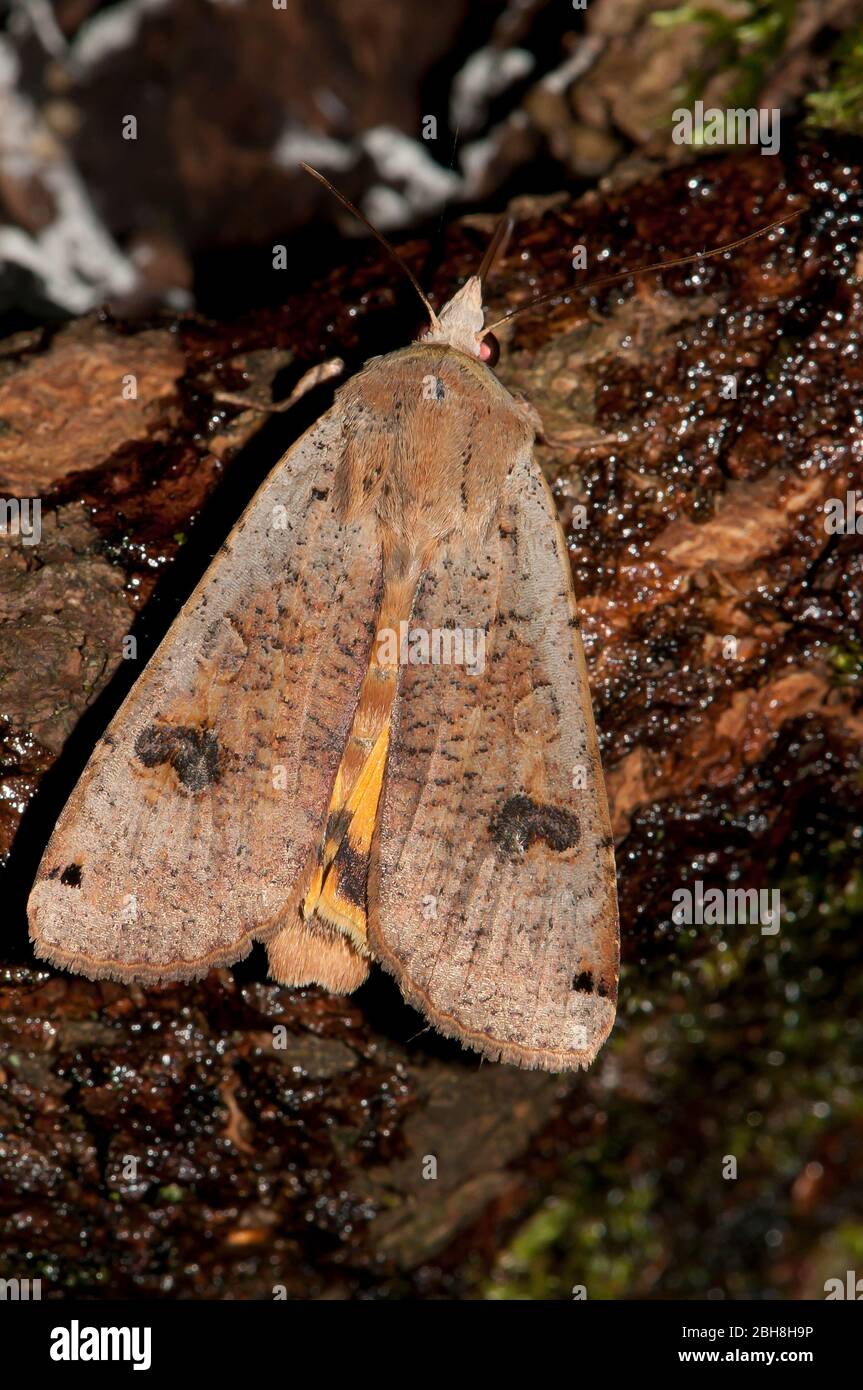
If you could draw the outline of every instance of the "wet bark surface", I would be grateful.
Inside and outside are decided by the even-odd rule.
[[[650,168],[689,159],[690,149],[672,140],[672,112],[698,98],[708,107],[781,109],[783,149],[792,121],[861,133],[857,64],[842,65],[863,19],[862,0],[714,0],[710,6],[670,6],[667,0],[593,0],[579,8],[553,0],[443,0],[434,7],[383,0],[251,0],[243,4],[188,0],[44,0],[13,6],[8,32],[0,37],[0,94],[4,103],[4,143],[0,151],[0,310],[41,318],[60,309],[79,314],[108,301],[125,315],[168,304],[200,305],[221,316],[268,300],[268,261],[275,243],[290,247],[292,289],[339,256],[339,241],[327,228],[345,214],[298,169],[300,159],[319,165],[385,230],[437,226],[446,205],[475,210],[512,193],[586,188],[604,176],[639,182]]]
[[[690,1131],[722,1155],[771,1074],[760,1053],[784,1047],[788,1107],[814,1054],[774,1035],[788,1025],[770,979],[809,989],[807,1045],[823,1063],[834,1025],[836,1084],[859,1078],[859,970],[849,933],[825,936],[797,897],[776,939],[754,927],[675,924],[671,894],[695,881],[757,889],[790,882],[809,897],[814,862],[823,903],[851,880],[863,810],[860,618],[863,607],[863,538],[825,527],[826,507],[863,484],[859,170],[848,150],[804,148],[786,159],[714,159],[584,198],[520,199],[514,237],[490,287],[491,318],[545,291],[571,286],[573,248],[583,243],[592,276],[729,242],[799,208],[797,220],[726,255],[577,295],[502,328],[501,379],[529,397],[544,421],[540,450],[567,528],[617,842],[624,966],[618,1027],[589,1075],[556,1077],[483,1064],[432,1034],[381,974],[349,1000],[266,982],[264,951],[197,984],[148,989],[85,982],[35,965],[26,939],[25,896],[52,824],[99,734],[242,507],[287,445],[331,399],[332,382],[271,419],[218,401],[218,391],[284,395],[306,368],[338,352],[352,371],[365,357],[404,342],[413,311],[390,263],[362,254],[283,306],[223,325],[195,317],[132,324],[96,317],[6,340],[0,360],[0,493],[42,499],[42,541],[0,536],[1,835],[6,867],[0,1007],[0,1275],[44,1278],[43,1296],[196,1297],[461,1297],[481,1287],[509,1234],[567,1174],[575,1217],[591,1214],[589,1170],[622,1184],[676,1161],[680,1186],[702,1158]],[[472,217],[450,227],[436,270],[420,242],[403,249],[439,304],[478,263],[494,219]],[[817,1167],[853,1212],[859,1115]],[[771,1180],[766,1159],[755,1190],[720,1193],[727,1221],[752,1222]],[[673,1292],[675,1275],[661,1263],[632,1273],[623,1292]],[[773,1161],[800,1214],[812,1210],[812,1194]],[[793,1262],[769,1276],[791,1292],[806,1287],[807,1271]],[[673,1244],[676,1204],[669,1197],[656,1217]],[[755,1266],[744,1231],[733,1270]],[[639,1158],[619,1152],[640,1119]],[[824,1229],[841,1224],[846,1208],[836,1198]]]

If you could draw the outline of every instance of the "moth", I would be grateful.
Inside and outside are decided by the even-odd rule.
[[[492,1060],[557,1072],[590,1064],[615,1019],[619,950],[613,843],[567,551],[551,494],[534,453],[537,416],[494,376],[482,300],[497,237],[480,268],[437,314],[395,252],[426,307],[430,325],[412,345],[371,360],[336,393],[333,406],[291,447],[256,494],[100,740],[46,847],[28,907],[35,954],[84,976],[150,983],[191,979],[245,957],[255,940],[267,943],[271,974],[281,983],[351,993],[379,963],[435,1029]]]

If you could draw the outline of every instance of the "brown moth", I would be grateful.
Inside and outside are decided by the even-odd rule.
[[[291,447],[253,499],[102,737],[47,846],[29,904],[35,953],[82,975],[148,982],[193,978],[246,956],[255,939],[267,942],[271,972],[279,982],[349,992],[364,982],[371,960],[383,965],[435,1028],[492,1059],[555,1071],[589,1065],[613,1026],[618,976],[618,929],[612,837],[566,547],[550,491],[534,455],[535,414],[493,375],[483,325],[483,271],[448,302],[413,345],[372,360],[337,393],[332,408]]]

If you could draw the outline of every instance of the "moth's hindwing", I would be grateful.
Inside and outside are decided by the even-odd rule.
[[[251,934],[268,937],[320,832],[367,661],[379,595],[380,552],[370,518],[340,526],[333,499],[342,425],[332,410],[296,443],[262,486],[113,720],[56,825],[29,902],[31,933],[37,954],[88,976],[142,979],[190,978],[248,953]]]
[[[407,666],[402,672],[369,879],[369,938],[373,953],[395,976],[405,995],[439,1029],[493,1059],[556,1071],[589,1064],[610,1031],[615,1017],[618,965],[618,928],[612,838],[567,553],[549,490],[530,450],[520,455],[509,477],[499,523],[481,552],[459,544],[442,549],[426,575],[417,599],[412,628],[486,629],[483,672],[464,664]]]

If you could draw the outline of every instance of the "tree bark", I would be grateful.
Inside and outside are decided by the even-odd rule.
[[[41,848],[98,735],[248,497],[293,438],[329,401],[331,382],[279,417],[219,404],[216,393],[284,394],[305,369],[338,351],[350,368],[403,340],[402,287],[386,258],[356,259],[285,306],[222,327],[189,318],[139,325],[89,319],[7,341],[0,357],[0,492],[42,500],[42,541],[0,537],[0,688],[4,692],[0,820],[7,871],[0,1045],[1,1274],[43,1278],[52,1296],[249,1297],[464,1296],[480,1287],[516,1219],[536,1208],[559,1174],[604,1128],[615,1104],[636,1105],[654,1083],[647,1058],[657,1026],[690,1014],[706,1025],[723,987],[716,934],[695,928],[683,954],[672,919],[673,893],[694,883],[764,887],[790,839],[831,813],[860,814],[862,545],[859,534],[833,534],[825,523],[830,502],[863,487],[858,424],[863,392],[857,231],[845,197],[859,194],[859,173],[842,154],[808,148],[789,159],[717,158],[581,199],[518,200],[514,238],[490,285],[492,319],[541,292],[571,290],[573,247],[585,245],[589,278],[730,242],[799,208],[799,219],[724,256],[626,280],[521,317],[504,338],[499,375],[533,402],[544,422],[540,451],[567,527],[617,842],[624,966],[618,1026],[589,1075],[556,1077],[479,1063],[425,1028],[382,974],[349,1000],[267,983],[263,951],[196,984],[153,989],[89,983],[33,964],[23,907]],[[474,216],[452,227],[431,290],[438,304],[479,261],[493,219]],[[419,272],[424,248],[414,243],[404,250]],[[123,660],[126,635],[137,638],[137,658]],[[771,947],[755,927],[751,950]]]

